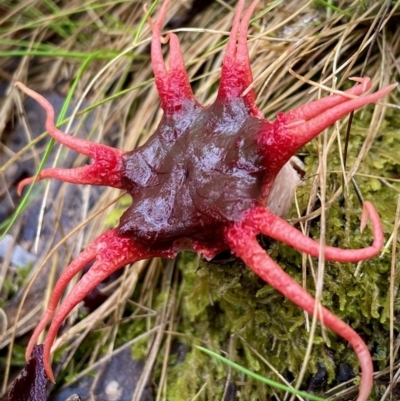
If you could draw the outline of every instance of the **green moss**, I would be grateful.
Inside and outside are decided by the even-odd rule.
[[[220,362],[212,361],[200,351],[193,347],[187,354],[184,361],[180,363],[176,363],[171,359],[173,365],[169,367],[168,375],[168,379],[171,383],[168,387],[168,399],[176,401],[185,401],[193,398],[206,380],[208,384],[204,390],[201,399],[221,399],[226,375],[224,367]]]
[[[3,287],[0,296],[0,307],[4,307],[7,303],[17,292],[26,282],[28,276],[31,271],[32,267],[31,262],[27,266],[23,267],[19,267],[15,269],[14,274],[5,276],[4,280],[2,284]]]

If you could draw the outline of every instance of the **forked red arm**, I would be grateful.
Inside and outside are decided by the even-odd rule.
[[[54,125],[55,115],[53,106],[44,97],[27,87],[22,82],[16,82],[16,86],[39,103],[45,111],[46,115],[46,119],[45,126],[50,136],[60,143],[78,152],[94,159],[93,163],[87,166],[69,169],[55,168],[44,169],[39,175],[37,179],[39,181],[46,178],[54,178],[62,181],[79,184],[103,185],[122,189],[121,177],[122,169],[122,160],[123,152],[117,149],[104,145],[68,135],[61,131]],[[21,181],[18,186],[18,193],[21,194],[23,188],[34,181],[34,176]]]
[[[252,72],[249,58],[247,40],[248,27],[252,14],[260,0],[254,0],[249,6],[242,18],[245,0],[239,0],[238,4],[236,8],[235,15],[230,35],[228,41],[225,55],[223,61],[220,83],[218,93],[218,100],[223,101],[228,101],[234,98],[241,98],[243,93],[253,81]],[[243,98],[251,114],[256,117],[263,118],[263,113],[256,107],[255,100],[255,92],[253,87]]]
[[[336,95],[329,96],[306,104],[286,113],[279,113],[275,122],[265,122],[264,128],[261,130],[258,142],[264,150],[265,154],[272,154],[277,155],[275,164],[268,166],[274,171],[280,169],[298,150],[331,125],[351,112],[360,108],[368,104],[375,103],[390,93],[393,89],[397,87],[397,83],[383,88],[378,91],[371,94],[364,94],[371,87],[370,78],[351,78],[360,83],[344,92],[351,97]],[[358,97],[350,98],[357,95]]]
[[[197,102],[193,95],[177,36],[173,33],[168,34],[167,39],[169,42],[170,52],[169,71],[166,69],[163,57],[161,45],[161,30],[166,16],[167,10],[170,0],[167,0],[163,2],[156,21],[152,26],[152,30],[151,55],[153,71],[155,76],[155,80],[161,101],[161,106],[168,115],[172,115],[181,109],[183,101]]]
[[[277,265],[259,245],[256,238],[257,234],[262,233],[282,241],[314,256],[318,256],[320,245],[295,229],[288,223],[263,208],[256,208],[246,213],[242,221],[234,224],[226,231],[226,239],[233,253],[240,258],[260,277],[301,308],[305,310],[310,314],[314,314],[315,304],[315,299],[300,285],[295,281]],[[347,340],[353,347],[358,357],[361,368],[361,378],[358,401],[366,401],[372,388],[373,382],[373,363],[368,348],[362,339],[353,329],[324,307],[321,306],[321,314],[316,313],[319,320],[322,315],[322,323]],[[366,215],[370,216],[374,230],[374,242],[372,246],[361,250],[344,250],[331,247],[325,247],[325,257],[330,260],[347,261],[355,261],[372,257],[381,249],[383,241],[383,235],[379,217],[371,204],[367,203],[364,207],[362,226],[366,224]]]
[[[132,238],[127,238],[118,236],[118,230],[114,229],[105,233],[92,242],[82,253],[75,258],[62,274],[57,282],[52,294],[49,305],[45,313],[41,319],[30,340],[26,352],[26,360],[29,360],[33,348],[39,336],[46,326],[54,314],[44,345],[44,367],[49,380],[55,382],[51,367],[50,356],[51,347],[59,329],[67,316],[77,304],[83,300],[95,287],[108,277],[115,271],[129,264],[140,260],[157,256],[170,256],[170,252],[151,252],[135,242]],[[88,272],[82,277],[72,290],[66,297],[57,309],[57,305],[66,287],[72,278],[90,262],[94,260],[94,264],[90,268]]]

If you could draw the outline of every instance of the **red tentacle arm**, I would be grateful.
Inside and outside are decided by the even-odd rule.
[[[166,69],[163,58],[161,44],[161,31],[166,15],[167,10],[170,0],[163,2],[156,21],[152,27],[152,32],[151,55],[153,71],[155,76],[155,80],[161,101],[161,106],[166,113],[171,114],[181,109],[183,101],[197,102],[194,98],[184,63],[182,54],[177,36],[172,33],[168,34],[167,39],[169,39],[170,52],[169,73]]]
[[[257,241],[256,236],[260,232],[283,241],[314,256],[318,256],[319,244],[309,239],[278,217],[271,214],[267,209],[257,208],[247,212],[242,221],[234,224],[226,232],[226,239],[233,253],[240,258],[260,277],[297,305],[310,314],[314,314],[315,299],[305,291],[303,287],[296,282],[276,264],[260,246]],[[324,307],[321,307],[321,314],[317,314],[318,319],[322,318],[322,323],[347,340],[353,347],[358,357],[361,368],[361,378],[358,401],[366,401],[370,393],[373,382],[373,366],[369,350],[363,340],[353,329]],[[382,233],[379,218],[371,204],[366,204],[364,216],[368,213],[373,223],[375,237],[373,246],[365,249],[363,253],[353,253],[359,250],[345,250],[329,247],[325,247],[325,257],[332,260],[351,261],[370,257],[376,254],[382,246]],[[362,224],[366,223],[366,217],[362,217]]]
[[[36,343],[38,338],[52,317],[57,307],[59,301],[65,289],[74,276],[88,264],[96,258],[96,250],[95,241],[91,245],[75,258],[71,264],[66,268],[60,277],[55,286],[52,293],[49,304],[45,312],[33,333],[28,344],[25,355],[26,360],[30,359],[33,347]]]
[[[46,178],[55,178],[67,182],[81,184],[103,185],[118,188],[123,188],[121,183],[122,163],[122,158],[123,152],[117,149],[65,134],[54,126],[55,116],[53,107],[43,96],[28,88],[20,82],[16,82],[16,86],[39,103],[46,112],[46,119],[45,126],[50,136],[60,143],[78,152],[94,159],[94,162],[90,165],[73,169],[51,168],[43,170],[39,175],[37,179],[39,181]],[[20,182],[18,186],[18,193],[20,194],[23,188],[34,181],[34,177],[30,177]]]
[[[320,114],[348,101],[353,97],[356,97],[365,94],[371,87],[371,79],[368,77],[358,78],[360,77],[351,77],[350,80],[357,82],[357,84],[344,92],[346,96],[337,94],[325,97],[298,107],[285,113],[286,118],[288,123],[295,123],[299,121],[307,121],[319,115]]]
[[[54,314],[45,342],[44,349],[44,364],[47,376],[50,380],[54,382],[54,378],[51,367],[50,360],[50,353],[52,345],[59,329],[65,319],[72,309],[90,293],[94,288],[115,271],[128,264],[144,259],[156,256],[171,256],[168,254],[150,252],[138,244],[132,239],[118,236],[116,228],[107,232],[92,242],[66,269],[62,274],[57,282],[52,294],[48,308],[40,321],[31,338],[26,351],[26,360],[29,360],[33,347],[41,333]],[[57,305],[66,287],[73,277],[89,263],[94,260],[95,261],[93,265],[89,270],[80,280],[73,289],[67,296],[57,309]]]
[[[246,11],[242,19],[241,16],[243,12],[245,0],[240,0],[236,8],[234,20],[223,61],[220,84],[218,94],[218,99],[225,100],[240,97],[245,90],[253,81],[252,72],[249,58],[247,42],[248,25],[251,17],[260,0],[254,0]],[[245,103],[249,107],[251,114],[262,119],[264,114],[255,106],[255,92],[252,88],[244,97]]]
[[[398,86],[395,84],[390,85],[372,94],[364,95],[364,94],[371,86],[369,78],[352,78],[360,83],[359,84],[344,92],[348,95],[353,96],[363,95],[355,98],[350,98],[346,96],[334,95],[318,100],[309,103],[286,113],[279,113],[276,120],[272,123],[266,121],[265,126],[260,135],[258,141],[266,153],[280,155],[277,158],[276,164],[273,168],[279,170],[286,161],[299,149],[328,127],[351,112],[368,104],[374,103],[383,98]]]
[[[285,243],[300,251],[315,257],[319,257],[320,248],[320,244],[305,235],[296,229],[283,219],[275,215],[265,208],[261,208],[250,211],[247,218],[254,224],[261,233],[277,240]],[[356,262],[374,257],[379,253],[383,246],[384,239],[382,225],[378,214],[375,208],[370,202],[366,201],[363,206],[363,210],[361,220],[360,229],[361,233],[370,219],[372,224],[374,237],[373,244],[368,247],[360,249],[343,249],[327,246],[324,247],[324,255],[327,260],[341,262]]]

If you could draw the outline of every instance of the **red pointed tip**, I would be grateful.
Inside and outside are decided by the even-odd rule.
[[[225,52],[224,63],[225,65],[225,59],[230,60],[234,59],[236,54],[237,40],[239,32],[240,25],[240,21],[244,6],[246,0],[239,0],[237,4],[230,34],[228,40],[227,46]]]
[[[363,94],[364,93],[370,89],[372,84],[371,81],[372,80],[368,77],[349,77],[348,79],[352,81],[357,82],[361,84],[361,88]]]
[[[151,26],[153,32],[151,46],[151,55],[153,71],[155,76],[155,80],[161,101],[161,105],[164,111],[170,114],[174,113],[178,110],[182,110],[181,106],[183,101],[195,101],[190,84],[179,43],[177,36],[172,33],[168,34],[165,41],[161,39],[161,31],[166,15],[167,10],[170,0],[165,0],[162,5],[155,23],[154,22]],[[161,47],[161,43],[167,43],[169,40],[170,52],[169,72],[166,69]]]
[[[34,180],[34,177],[31,177],[24,179],[18,183],[17,190],[18,197],[19,196],[21,196],[22,192],[24,187],[31,184]]]
[[[56,383],[53,372],[51,366],[51,361],[50,352],[46,352],[46,345],[44,345],[43,363],[46,375],[49,381],[50,381],[54,384]],[[36,339],[34,343],[33,342],[33,335],[28,346],[25,354],[25,358],[27,362],[31,359],[32,355],[33,349],[36,343]]]
[[[326,109],[326,104],[325,100],[329,101],[329,97],[313,103],[310,109],[318,109],[321,105],[325,106],[318,111],[316,110],[312,110],[311,115],[316,115],[315,117],[311,118],[307,115],[306,121],[294,129],[292,135],[297,141],[302,138],[302,142],[301,146],[306,143],[325,129],[346,115],[368,104],[375,103],[390,93],[394,89],[397,87],[397,83],[383,88],[376,92],[355,98],[345,100]],[[304,110],[303,114],[307,114],[307,110]],[[363,86],[363,84],[358,86]]]
[[[371,80],[367,77],[352,77],[348,79],[359,83],[344,92],[345,95],[342,95],[337,94],[329,96],[310,102],[299,107],[284,113],[288,123],[295,123],[302,120],[306,121],[318,116],[320,114],[338,105],[349,101],[352,97],[344,96],[346,95],[355,96],[359,96],[367,92],[371,87]]]
[[[243,97],[244,100],[252,115],[262,118],[264,114],[255,106],[255,93],[253,88],[246,90],[253,82],[252,72],[248,53],[247,40],[248,25],[251,17],[259,1],[260,0],[254,0],[248,8],[241,19],[244,6],[244,1],[240,0],[237,6],[234,19],[225,54],[223,61],[220,84],[218,94],[218,99],[225,101],[229,101],[229,99]]]
[[[54,310],[50,310],[48,309],[39,322],[34,331],[30,339],[26,350],[25,357],[26,361],[28,361],[31,357],[32,352],[34,347],[35,346],[40,335],[43,331],[50,320],[53,314]]]
[[[56,384],[56,383],[53,372],[51,366],[50,355],[47,356],[45,353],[44,358],[44,366],[45,372],[47,376],[48,380],[54,384]]]
[[[376,256],[380,252],[383,247],[384,243],[384,235],[381,220],[377,211],[371,202],[365,200],[363,207],[361,218],[360,227],[360,232],[363,232],[369,220],[371,222],[373,231],[374,239],[373,243],[371,247],[371,253],[370,257]]]

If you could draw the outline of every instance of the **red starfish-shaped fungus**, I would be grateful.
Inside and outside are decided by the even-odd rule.
[[[297,230],[265,207],[276,176],[296,151],[330,125],[353,110],[383,98],[396,86],[392,85],[371,94],[365,94],[370,87],[369,78],[355,79],[358,84],[341,95],[334,95],[306,104],[286,113],[279,113],[275,121],[267,121],[256,106],[254,89],[242,94],[253,81],[247,48],[247,26],[258,1],[253,1],[242,17],[245,0],[239,0],[223,63],[219,91],[214,103],[206,107],[200,105],[193,95],[176,34],[169,33],[170,58],[169,69],[165,68],[161,48],[161,31],[169,0],[164,1],[153,29],[151,52],[152,65],[164,115],[156,131],[144,145],[132,151],[126,152],[64,134],[54,126],[54,110],[46,99],[19,83],[18,87],[41,104],[47,113],[46,128],[55,140],[93,159],[93,164],[73,169],[50,168],[41,172],[38,179],[53,178],[73,183],[109,186],[126,190],[133,198],[132,204],[122,217],[119,226],[96,239],[65,269],[55,287],[48,307],[32,336],[26,352],[28,359],[39,335],[53,316],[44,347],[45,369],[50,380],[54,381],[50,363],[50,350],[59,328],[68,314],[86,295],[115,270],[142,259],[160,256],[171,258],[183,249],[192,249],[210,259],[222,250],[229,249],[240,258],[259,276],[308,313],[314,313],[315,300],[274,262],[255,239],[261,233],[318,258],[320,245]],[[357,333],[323,306],[320,315],[324,324],[351,343],[357,353],[362,371],[359,401],[366,400],[371,389],[373,368],[368,348]],[[374,232],[373,246],[357,250],[344,250],[326,246],[323,254],[328,261],[353,262],[374,257],[382,247],[383,235],[379,217],[371,203],[365,202],[361,222],[361,230],[370,218]],[[94,264],[57,308],[61,296],[68,283],[85,265],[94,260]],[[30,178],[20,182],[19,191],[34,180]]]

